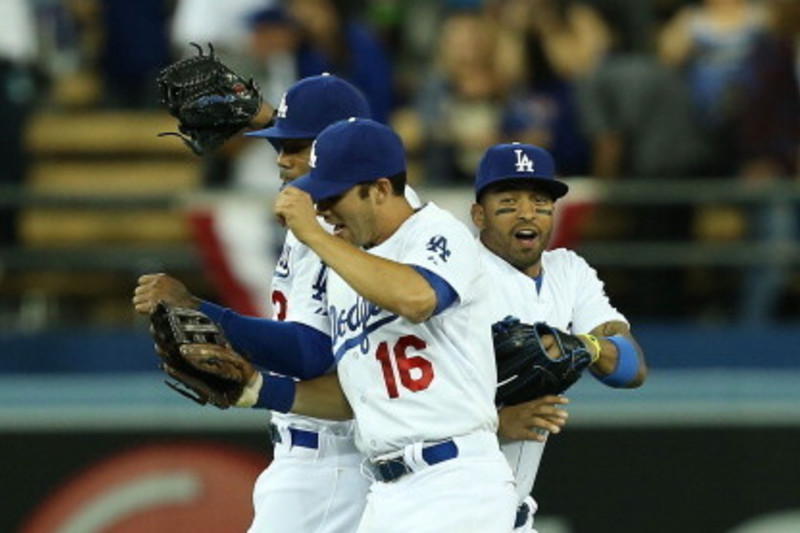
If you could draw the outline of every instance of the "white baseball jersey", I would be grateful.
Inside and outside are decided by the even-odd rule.
[[[272,421],[277,427],[283,442],[276,444],[272,464],[258,477],[253,494],[255,516],[248,533],[273,533],[294,532],[337,533],[345,531],[355,531],[363,513],[370,482],[361,472],[362,457],[354,445],[354,423],[350,421],[333,421],[282,413],[272,412]],[[327,334],[330,328],[328,319],[325,293],[327,268],[313,251],[298,240],[291,232],[287,232],[282,252],[273,274],[271,299],[275,319],[301,323]],[[317,449],[291,445],[291,432],[290,428],[318,433],[318,445]],[[420,203],[416,193],[407,186],[406,197],[415,207]]]
[[[326,283],[328,268],[310,248],[298,240],[291,231],[287,231],[281,254],[273,274],[271,300],[275,320],[300,323],[314,328],[326,334],[331,330],[327,314]],[[273,412],[273,420],[277,423],[290,424],[294,427],[317,431],[324,428],[338,435],[352,435],[352,421],[343,422],[318,419],[289,413],[288,414]],[[405,197],[414,208],[421,205],[418,194],[408,185],[405,189]],[[332,228],[319,219],[320,223],[330,232]]]
[[[479,247],[469,230],[450,214],[429,202],[407,220],[388,240],[370,249],[370,253],[402,263],[427,269],[448,282],[458,295],[458,301],[436,316],[417,324],[377,307],[359,295],[333,271],[328,272],[328,307],[334,353],[338,361],[339,380],[357,419],[356,444],[370,458],[392,453],[414,442],[434,441],[482,430],[496,431],[497,417],[493,402],[496,386],[496,372],[491,340],[488,299],[488,278],[482,274]]]
[[[328,334],[330,329],[327,313],[326,284],[328,268],[312,250],[298,240],[291,232],[287,232],[283,248],[273,275],[271,300],[276,320],[300,323]],[[352,433],[352,421],[332,421],[275,412],[272,419],[277,423],[290,423],[294,427],[317,431],[324,427],[337,434],[344,435]]]
[[[488,276],[494,281],[492,293],[492,321],[496,322],[510,315],[518,318],[525,323],[541,321],[559,329],[572,333],[587,333],[602,323],[613,321],[627,322],[626,318],[612,306],[595,271],[576,253],[563,248],[542,253],[542,275],[541,290],[537,290],[536,281],[519,270],[481,245]],[[501,441],[501,448],[516,476],[518,496],[521,502],[531,493],[545,444],[532,441]]]

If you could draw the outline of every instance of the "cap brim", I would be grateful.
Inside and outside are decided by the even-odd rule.
[[[310,194],[314,203],[343,194],[355,185],[350,183],[332,182],[313,177],[311,173],[299,177],[292,181],[290,185],[298,188]]]
[[[500,185],[513,186],[518,185],[522,188],[533,188],[542,190],[550,194],[554,201],[564,196],[568,193],[569,189],[568,185],[561,181],[550,178],[524,177],[511,177],[513,178],[498,179],[486,184],[480,189],[476,191],[476,199],[480,197],[482,193],[491,187]]]
[[[250,137],[259,137],[273,140],[290,139],[313,139],[317,135],[284,128],[279,125],[275,125],[267,128],[245,133],[245,136]]]

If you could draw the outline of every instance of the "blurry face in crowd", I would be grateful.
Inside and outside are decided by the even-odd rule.
[[[548,193],[535,189],[516,185],[512,188],[505,188],[501,185],[488,188],[471,210],[473,222],[480,231],[480,239],[487,248],[527,275],[538,276],[541,271],[540,261],[542,253],[548,246],[552,236],[554,209],[554,201]]]
[[[290,0],[287,6],[294,19],[306,30],[313,40],[321,42],[325,42],[338,34],[340,25],[339,16],[334,6],[330,0]]]
[[[265,61],[272,56],[286,52],[291,52],[296,48],[298,37],[296,28],[293,25],[285,23],[263,23],[254,27],[250,35],[250,48],[254,58],[261,61]]]
[[[307,139],[285,139],[280,144],[281,148],[277,160],[281,179],[284,184],[288,183],[308,173],[310,169],[309,165],[309,161],[313,140]]]

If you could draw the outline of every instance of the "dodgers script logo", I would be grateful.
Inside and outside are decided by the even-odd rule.
[[[286,118],[288,111],[288,107],[286,101],[286,93],[284,93],[281,98],[277,112],[277,117],[282,118]]]
[[[333,331],[333,345],[338,346],[335,351],[334,356],[337,361],[351,348],[358,346],[363,354],[369,353],[370,347],[369,335],[385,325],[397,319],[398,315],[390,314],[378,320],[370,321],[384,311],[376,305],[359,295],[354,306],[339,310],[333,304],[328,308]]]
[[[517,172],[534,172],[534,161],[527,156],[522,149],[515,149],[514,151],[517,156],[517,161],[515,165]]]
[[[287,278],[290,274],[290,261],[292,248],[291,245],[285,243],[282,249],[281,254],[277,262],[274,273],[274,277],[281,278]]]

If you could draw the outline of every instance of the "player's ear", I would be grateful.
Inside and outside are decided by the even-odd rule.
[[[484,207],[480,204],[474,203],[471,208],[471,217],[473,222],[477,229],[481,230],[485,229],[485,212]]]
[[[381,178],[373,183],[372,192],[377,203],[384,203],[386,199],[393,195],[392,185],[390,180],[386,178]]]

